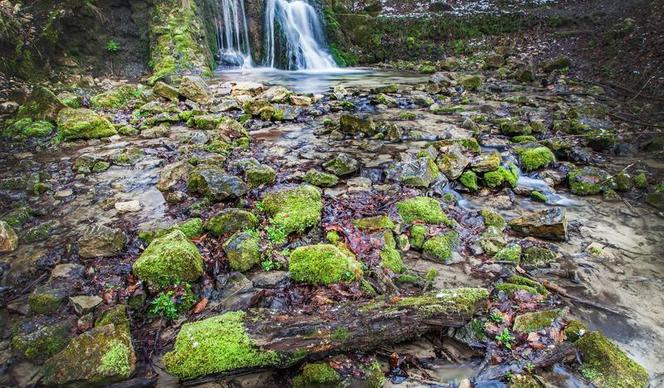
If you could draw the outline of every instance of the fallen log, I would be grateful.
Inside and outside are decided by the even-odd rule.
[[[173,350],[164,356],[164,364],[168,372],[184,380],[188,380],[213,374],[219,377],[262,368],[285,368],[307,360],[316,360],[335,353],[351,351],[367,351],[386,344],[402,342],[439,328],[464,326],[474,315],[485,308],[488,290],[480,288],[461,288],[434,292],[415,297],[381,299],[365,302],[347,303],[316,315],[290,314],[262,309],[232,312],[183,325],[177,337]]]

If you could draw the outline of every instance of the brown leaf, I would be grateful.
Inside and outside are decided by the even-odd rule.
[[[195,306],[193,312],[195,314],[199,314],[204,311],[207,306],[209,301],[207,297],[203,297]]]

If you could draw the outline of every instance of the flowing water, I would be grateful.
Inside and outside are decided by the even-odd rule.
[[[243,0],[221,0],[220,7],[220,12],[215,21],[217,32],[217,43],[220,50],[220,63],[224,66],[249,68],[253,66],[247,21]]]

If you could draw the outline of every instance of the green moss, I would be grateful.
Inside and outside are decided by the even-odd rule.
[[[179,224],[168,228],[146,231],[140,231],[138,235],[139,238],[146,243],[151,243],[154,239],[162,237],[176,230],[179,230],[184,233],[187,238],[191,239],[203,234],[203,221],[199,218],[193,218]]]
[[[434,237],[426,241],[423,245],[423,251],[425,255],[437,261],[445,263],[452,258],[452,254],[455,247],[458,242],[459,236],[457,232],[453,231],[445,234]]]
[[[368,388],[383,388],[387,380],[379,362],[374,360],[368,367],[369,368],[364,368],[365,376],[365,386]]]
[[[181,282],[195,281],[204,273],[204,265],[203,260],[196,246],[187,238],[181,230],[176,230],[151,242],[147,249],[140,256],[133,266],[133,273],[141,279],[158,286],[164,286],[177,284]]]
[[[545,296],[549,294],[548,290],[540,283],[525,277],[517,275],[513,275],[506,281],[509,283],[519,285],[524,285],[532,288],[536,290],[540,294]]]
[[[209,219],[204,228],[214,236],[217,237],[243,230],[254,229],[258,227],[259,223],[258,217],[254,214],[248,211],[239,209],[225,209],[220,213]]]
[[[26,206],[21,206],[11,211],[2,217],[2,220],[6,222],[9,226],[15,228],[20,227],[28,221],[29,221],[32,215],[32,209]]]
[[[517,149],[517,152],[520,157],[521,164],[524,170],[529,171],[534,171],[548,166],[555,161],[555,157],[553,153],[549,148],[545,147],[538,147],[534,148]]]
[[[223,115],[210,114],[206,114],[204,115],[197,115],[193,116],[187,120],[187,125],[194,128],[204,130],[215,130],[219,124],[225,121],[226,119]]]
[[[524,291],[529,293],[533,295],[537,295],[539,294],[537,290],[531,287],[523,285],[519,285],[510,283],[500,283],[495,286],[496,291],[501,291],[511,296],[517,291]]]
[[[315,225],[320,221],[323,206],[320,190],[313,186],[306,185],[302,185],[295,188],[283,190],[267,194],[263,199],[262,204],[263,208],[271,218],[270,221],[272,227],[282,231],[287,235],[297,232],[302,232]]]
[[[511,244],[497,252],[493,257],[494,260],[499,261],[507,261],[512,262],[519,263],[522,251],[521,245],[516,244]]]
[[[131,372],[130,357],[130,349],[123,343],[119,341],[115,341],[110,346],[110,348],[102,357],[98,368],[98,372],[103,375],[113,375],[129,377]]]
[[[24,333],[20,324],[17,330],[13,334],[11,340],[12,347],[22,356],[32,360],[43,361],[65,348],[70,340],[69,330],[71,326],[65,322],[59,322],[52,324],[44,325],[29,333]]]
[[[29,137],[46,137],[50,135],[54,128],[53,124],[47,121],[36,121],[27,126],[23,131],[23,135]]]
[[[413,248],[418,249],[422,249],[423,246],[428,236],[428,228],[423,225],[413,225],[410,230],[410,243]]]
[[[51,293],[45,292],[40,292],[36,290],[35,292],[31,293],[28,299],[28,304],[30,308],[30,312],[33,314],[51,314],[57,311],[63,300],[62,296]]]
[[[398,250],[394,248],[390,247],[386,247],[380,252],[381,261],[381,265],[385,268],[387,268],[397,274],[403,272],[405,269],[404,263]]]
[[[396,227],[394,223],[389,217],[384,215],[370,217],[354,220],[352,221],[353,225],[362,230],[372,231],[381,230],[392,230]]]
[[[640,171],[634,177],[633,181],[636,188],[643,189],[647,188],[648,184],[647,176],[646,175],[644,171]]]
[[[648,372],[640,365],[634,361],[619,348],[599,332],[590,332],[581,337],[576,343],[576,345],[580,352],[583,360],[581,367],[582,374],[591,380],[594,385],[600,387],[619,387],[623,388],[634,387],[648,387],[649,383],[649,379]]]
[[[130,324],[125,305],[119,304],[111,309],[106,311],[96,320],[95,325],[97,327],[113,324],[115,328],[119,328],[124,330],[128,333],[130,329]]]
[[[567,324],[564,330],[567,340],[571,342],[575,342],[585,334],[588,330],[585,324],[578,320],[570,320]]]
[[[335,244],[341,240],[341,238],[338,232],[334,231],[330,231],[326,233],[326,240],[331,243],[334,244]]]
[[[545,203],[549,200],[548,199],[546,195],[538,191],[532,191],[530,194],[531,198],[536,201]]]
[[[90,139],[109,137],[117,134],[116,130],[110,122],[105,118],[88,109],[79,109],[65,108],[59,112],[57,122],[59,135],[63,140]]]
[[[535,266],[544,266],[552,262],[556,262],[556,254],[549,249],[541,247],[535,246],[524,248],[520,263]]]
[[[219,316],[206,319],[201,321],[184,324],[176,339],[174,349],[165,355],[163,359],[167,372],[184,379],[189,379],[205,375],[238,369],[260,366],[272,366],[278,363],[279,358],[276,352],[260,350],[246,331],[244,324],[245,312],[230,312]]]
[[[304,177],[304,180],[308,183],[315,186],[322,187],[332,187],[338,184],[339,178],[335,175],[315,170],[309,170]]]
[[[237,232],[224,243],[223,248],[229,261],[231,268],[236,271],[243,272],[248,270],[261,261],[261,254],[262,248],[260,243],[260,239],[255,233],[245,232]]]
[[[399,300],[396,304],[396,309],[410,308],[414,308],[419,310],[426,315],[433,315],[446,312],[473,314],[481,303],[487,299],[489,293],[486,289],[480,288],[459,288],[453,289],[443,290],[425,294],[420,296],[408,297]],[[382,308],[385,306],[377,305],[376,308]]]
[[[622,192],[626,192],[632,189],[634,185],[632,177],[628,174],[622,171],[612,177],[614,182],[617,190]]]
[[[339,385],[341,381],[341,375],[326,363],[311,363],[304,366],[301,373],[294,378],[292,384],[294,388],[325,387],[330,387]]]
[[[532,132],[532,127],[526,122],[518,120],[508,119],[504,119],[499,122],[501,133],[512,136],[521,136],[530,135]]]
[[[108,91],[92,97],[91,102],[93,107],[98,108],[115,109],[126,108],[130,101],[143,98],[141,88],[135,85],[122,85],[120,86]]]
[[[593,195],[598,194],[604,190],[611,177],[605,172],[599,169],[592,167],[585,167],[580,169],[576,169],[569,172],[567,178],[572,193],[579,195]]]
[[[422,222],[429,224],[450,224],[450,221],[443,211],[441,205],[436,199],[425,197],[416,197],[401,201],[396,204],[397,211],[405,223]]]
[[[479,187],[478,185],[478,181],[476,173],[472,171],[466,171],[460,176],[459,181],[463,186],[472,191],[477,191]]]
[[[268,184],[274,183],[277,175],[275,170],[268,166],[258,166],[256,167],[252,167],[245,170],[245,176],[247,182],[251,188],[255,188],[263,185]]]
[[[481,76],[477,75],[469,75],[462,77],[459,81],[460,85],[461,85],[466,89],[471,90],[475,90],[479,89],[483,82]]]
[[[496,188],[501,186],[505,183],[508,183],[511,187],[515,187],[517,183],[518,179],[518,170],[514,169],[507,170],[507,168],[500,166],[496,170],[485,173],[483,177],[485,183],[487,187],[492,188]]]
[[[506,223],[504,219],[501,215],[496,212],[486,209],[482,209],[480,213],[484,220],[484,224],[487,228],[493,226],[500,230],[504,230]]]
[[[362,272],[361,265],[350,251],[328,244],[318,244],[309,246],[299,247],[292,252],[289,261],[289,270],[292,279],[298,282],[317,285],[327,285],[344,281],[352,281],[362,279]]]
[[[534,136],[530,135],[519,135],[512,138],[511,137],[511,141],[514,143],[525,143],[536,142],[537,140]]]

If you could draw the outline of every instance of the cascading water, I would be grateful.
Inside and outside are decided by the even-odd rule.
[[[249,68],[252,64],[251,50],[247,22],[243,0],[221,0],[219,16],[216,18],[217,38],[217,43],[220,50],[220,63],[224,66]]]
[[[327,50],[324,33],[319,16],[314,7],[305,1],[299,0],[290,1],[286,0],[267,0],[266,5],[265,25],[266,43],[266,58],[265,65],[271,67],[280,67],[289,70],[319,70],[337,68],[336,63]],[[278,52],[278,48],[284,51]]]

